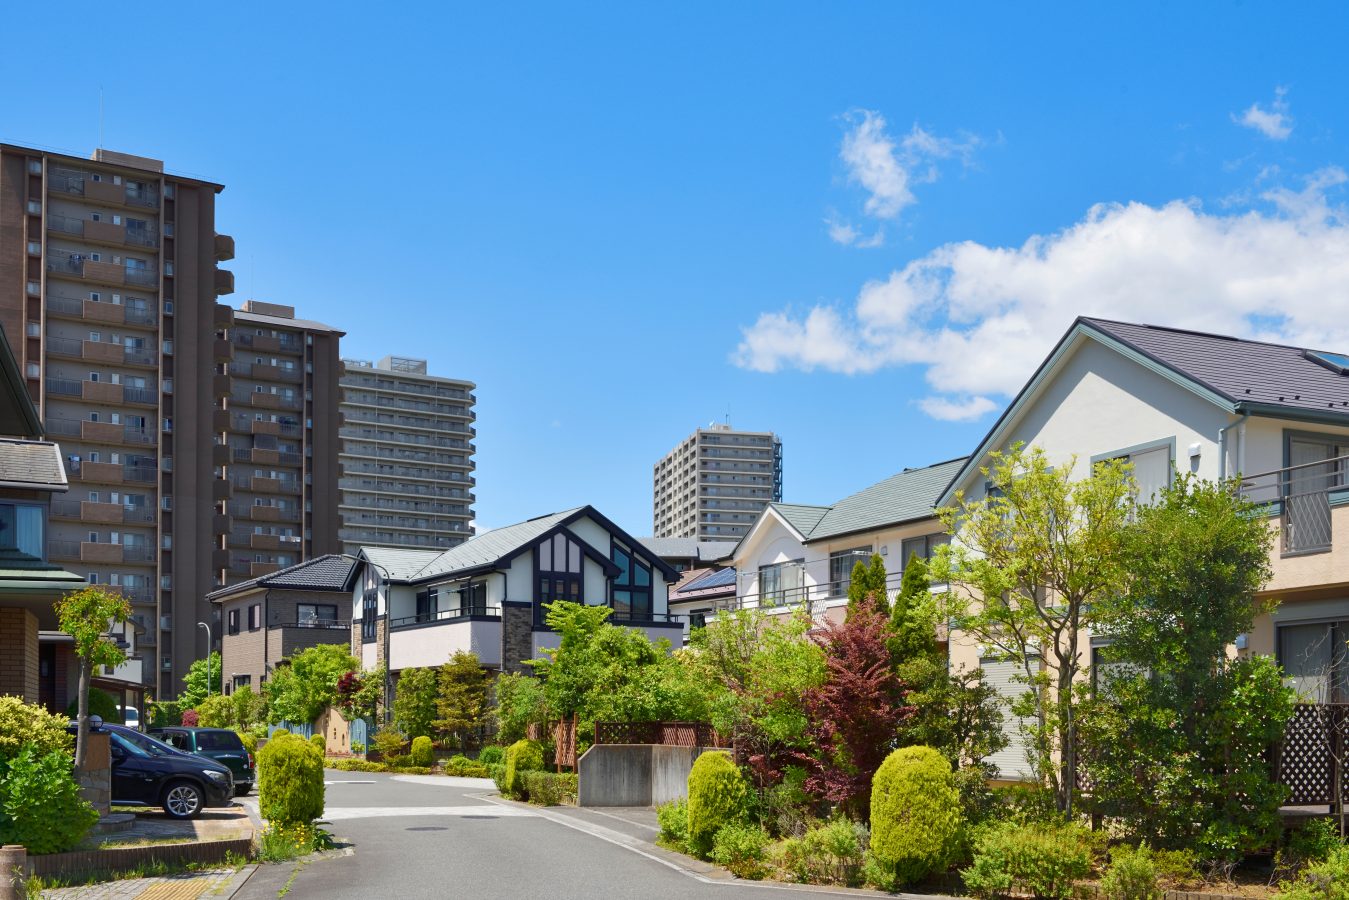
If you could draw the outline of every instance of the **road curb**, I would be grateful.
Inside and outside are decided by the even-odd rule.
[[[244,866],[234,873],[230,881],[215,895],[224,900],[231,900],[244,886],[249,879],[259,868],[261,864],[253,863]]]

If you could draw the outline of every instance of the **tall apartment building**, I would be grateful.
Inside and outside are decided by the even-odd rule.
[[[426,360],[389,356],[376,363],[347,359],[341,384],[344,421],[342,428],[341,537],[345,553],[361,546],[449,548],[472,536],[474,472],[474,382],[428,375]]]
[[[767,503],[782,500],[782,441],[772,432],[739,431],[723,423],[697,430],[653,467],[653,528],[655,537],[688,537],[703,541],[735,541],[743,537]]]
[[[296,318],[294,307],[249,300],[235,313],[230,337],[233,359],[229,364],[228,475],[231,491],[225,512],[230,522],[226,543],[228,562],[224,575],[225,585],[247,580],[338,550],[339,394],[341,331],[318,322]]]
[[[47,539],[48,558],[95,583],[118,587],[131,601],[135,620],[146,629],[138,642],[155,664],[145,666],[147,677],[167,696],[207,645],[198,621],[210,622],[211,605],[205,600],[227,562],[219,545],[229,527],[220,507],[228,495],[226,447],[217,445],[227,423],[230,308],[215,301],[233,290],[233,275],[216,264],[233,257],[234,239],[215,232],[215,199],[222,185],[165,173],[160,161],[98,149],[90,159],[0,143],[0,322],[10,336],[29,393],[37,403],[48,435],[62,446],[71,490],[52,504]]]

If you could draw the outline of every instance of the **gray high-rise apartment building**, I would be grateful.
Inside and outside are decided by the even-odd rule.
[[[724,423],[698,429],[653,467],[653,533],[655,537],[689,537],[704,541],[735,541],[744,536],[767,503],[782,500],[782,443],[773,432],[739,431]]]
[[[90,159],[0,143],[0,322],[11,339],[30,396],[37,402],[48,438],[60,442],[71,490],[52,503],[45,544],[49,559],[99,585],[113,586],[129,598],[136,621],[146,629],[136,642],[150,659],[143,671],[161,696],[173,696],[190,663],[204,653],[207,638],[196,622],[210,622],[211,606],[204,596],[218,585],[229,560],[222,543],[230,528],[222,506],[229,496],[228,449],[221,439],[228,421],[231,309],[216,298],[233,291],[233,275],[216,264],[234,257],[234,240],[215,231],[215,202],[222,185],[165,173],[161,161],[100,149]]]
[[[362,546],[448,549],[473,536],[475,404],[474,382],[429,375],[426,360],[389,356],[376,363],[347,359],[341,383],[341,537],[344,553]]]

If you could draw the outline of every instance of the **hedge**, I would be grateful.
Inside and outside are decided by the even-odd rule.
[[[258,755],[257,766],[260,814],[270,822],[284,824],[307,824],[323,816],[325,794],[323,755],[314,744],[294,735],[286,734],[272,737]]]
[[[544,766],[543,747],[538,741],[522,740],[511,745],[506,751],[504,780],[506,792],[514,796],[523,796],[525,792],[523,772],[542,770]]]

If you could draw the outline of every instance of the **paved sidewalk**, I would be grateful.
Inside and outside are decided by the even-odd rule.
[[[250,866],[237,873],[233,870],[217,870],[162,877],[132,879],[41,891],[41,900],[197,900],[201,898],[227,898],[251,871]]]

